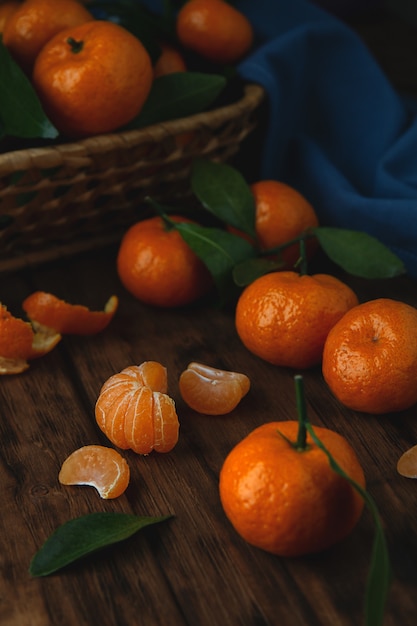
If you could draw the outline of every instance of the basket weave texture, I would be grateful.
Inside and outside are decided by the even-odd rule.
[[[139,218],[138,208],[147,196],[168,204],[189,194],[189,178],[192,161],[198,156],[224,163],[238,151],[241,143],[256,126],[258,109],[264,97],[264,90],[256,85],[247,85],[240,100],[232,104],[203,113],[141,129],[93,137],[73,143],[21,150],[0,154],[0,271],[11,270],[97,247],[116,241],[127,227]]]

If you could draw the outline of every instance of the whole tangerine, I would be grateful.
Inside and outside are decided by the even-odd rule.
[[[103,133],[111,132],[127,124],[138,115],[149,94],[153,80],[153,70],[151,60],[148,53],[140,41],[125,28],[114,23],[100,20],[95,20],[73,28],[63,30],[46,44],[36,59],[33,74],[33,83],[47,115],[60,132],[69,137],[82,137]]]
[[[385,298],[380,298],[363,303],[353,308],[343,316],[330,332],[324,346],[322,369],[324,378],[332,392],[342,404],[354,410],[372,414],[379,414],[402,411],[414,405],[417,401],[417,309],[403,302]]]
[[[24,0],[8,19],[4,29],[3,41],[13,57],[25,72],[30,74],[37,56],[43,47],[51,38],[64,29],[90,21],[95,18],[82,3],[76,0]]]
[[[297,421],[268,422],[252,431],[232,449],[226,458],[220,471],[219,490],[221,502],[225,513],[234,528],[244,540],[254,546],[280,556],[293,557],[322,551],[347,537],[358,522],[364,506],[362,498],[348,481],[330,467],[328,458],[308,434],[305,448],[301,450],[291,443],[296,441],[299,426]],[[345,438],[331,430],[315,426],[314,431],[336,462],[348,476],[363,488],[365,484],[364,474],[356,454]]]
[[[215,63],[230,64],[237,62],[250,50],[253,42],[253,30],[250,22],[243,13],[223,0],[193,0],[185,3],[178,13],[176,21],[176,30],[178,39],[184,47],[197,53],[206,59]]]
[[[178,230],[167,224],[162,217],[156,216],[138,222],[129,228],[122,239],[117,256],[117,272],[124,287],[137,299],[148,304],[161,307],[178,307],[192,303],[206,293],[212,285],[211,277],[206,267],[184,240]],[[175,222],[184,222],[191,223],[192,221],[178,215],[174,215],[169,218]]]
[[[302,275],[292,271],[277,271],[262,276],[253,281],[240,295],[236,306],[235,319],[236,330],[243,344],[254,354],[275,365],[303,369],[320,363],[327,334],[339,319],[350,309],[358,304],[357,296],[350,287],[338,279],[328,274]]]

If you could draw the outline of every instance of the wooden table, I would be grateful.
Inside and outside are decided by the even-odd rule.
[[[120,297],[120,307],[109,329],[94,337],[65,337],[51,353],[35,361],[26,373],[0,378],[0,482],[1,486],[0,547],[1,562],[0,621],[1,626],[198,626],[358,626],[363,623],[363,598],[373,536],[373,522],[367,511],[348,540],[317,556],[293,559],[279,558],[247,545],[232,528],[221,508],[218,492],[218,473],[229,450],[254,427],[271,420],[295,419],[294,372],[269,365],[247,352],[236,335],[232,313],[201,305],[181,310],[160,310],[142,305],[123,290],[115,271],[115,247],[58,261],[33,269],[1,275],[0,299],[18,317],[23,298],[38,288],[99,310],[113,292]],[[403,451],[417,442],[416,407],[400,414],[377,417],[361,415],[340,406],[322,380],[320,367],[304,373],[310,421],[339,431],[353,444],[365,469],[368,487],[380,510],[389,543],[394,575],[386,613],[385,626],[413,626],[417,619],[417,482],[397,475],[396,462]],[[126,493],[115,501],[102,500],[91,487],[64,487],[57,482],[60,465],[72,450],[89,443],[110,444],[95,424],[94,406],[100,387],[109,376],[127,366],[151,359],[159,360],[168,368],[170,393],[176,401],[181,425],[179,444],[170,454],[141,457],[129,451],[123,453],[131,467],[131,482]],[[172,513],[172,518],[46,578],[32,578],[27,571],[31,558],[50,534],[65,521],[96,510],[158,516]],[[253,383],[250,392],[234,412],[224,417],[199,416],[182,403],[177,384],[179,374],[192,359],[223,368],[246,372]],[[406,278],[368,283],[357,279],[348,280],[363,300],[381,296],[398,298],[417,306],[416,284]]]

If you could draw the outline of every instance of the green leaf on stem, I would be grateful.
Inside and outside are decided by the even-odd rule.
[[[362,278],[375,279],[391,278],[405,273],[405,268],[403,262],[383,244],[374,237],[359,231],[329,227],[318,227],[313,230],[322,248],[329,258],[349,273]]]
[[[187,117],[205,111],[214,101],[226,85],[226,80],[223,76],[215,74],[207,74],[196,72],[181,72],[173,74],[165,75],[154,80],[150,93],[139,115],[129,124],[127,128],[141,128],[164,121]]]
[[[0,127],[3,135],[24,138],[32,138],[53,139],[57,137],[59,133],[46,116],[34,89],[30,81],[12,58],[3,43],[0,34],[0,87],[1,91],[0,106]]]
[[[205,208],[223,222],[234,227],[255,238],[255,203],[253,195],[243,176],[233,167],[227,164],[214,162],[203,159],[194,160],[191,176],[191,186],[194,193]]]
[[[29,573],[34,577],[46,576],[55,572],[87,555],[110,545],[126,539],[147,526],[159,523],[172,517],[171,515],[156,517],[146,517],[120,513],[101,512],[89,514],[69,521],[57,528],[34,556],[30,564]]]
[[[236,265],[233,270],[233,278],[236,285],[240,287],[245,287],[261,276],[270,272],[281,270],[284,264],[280,259],[256,258],[250,258],[244,260]]]

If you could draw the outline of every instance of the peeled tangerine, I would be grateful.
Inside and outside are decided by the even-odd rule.
[[[250,387],[250,380],[245,374],[223,370],[192,361],[181,375],[179,381],[180,392],[184,401],[195,411],[209,415],[222,415],[231,412],[248,392]]]
[[[152,450],[163,453],[172,450],[178,441],[179,429],[179,424],[174,401],[167,394],[167,369],[159,363],[154,361],[146,361],[138,366],[131,366],[110,377],[103,385],[96,403],[95,412],[96,420],[100,428],[117,447],[124,449],[130,449],[139,454],[149,454]]]
[[[101,498],[106,499],[111,499],[120,496],[126,489],[129,483],[130,477],[130,472],[129,467],[125,459],[115,449],[97,445],[87,445],[76,450],[71,454],[67,458],[62,465],[59,475],[59,483],[66,485],[87,485],[96,488]]]

